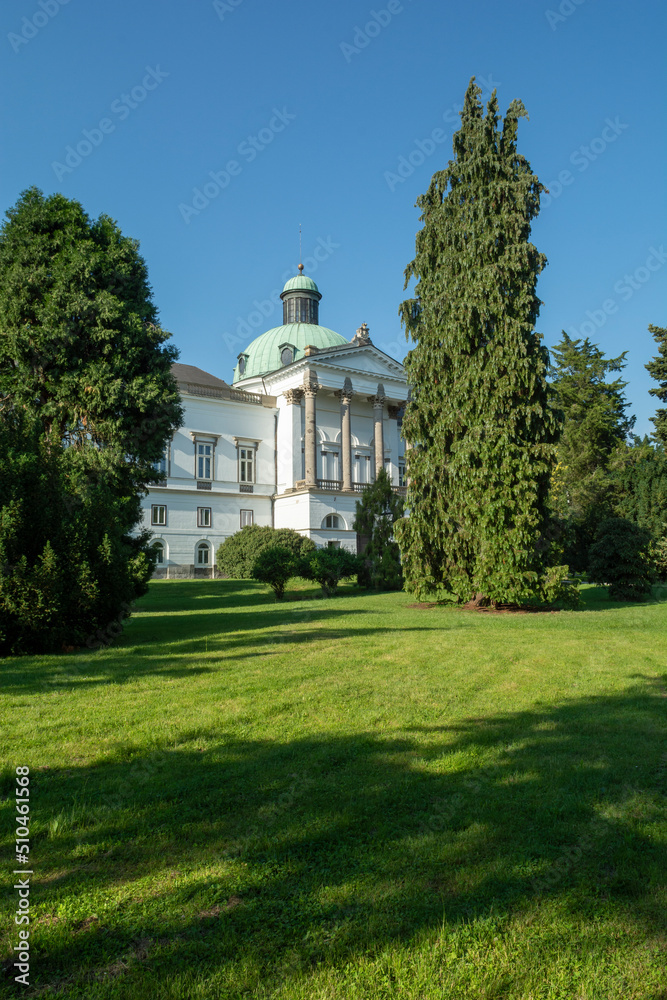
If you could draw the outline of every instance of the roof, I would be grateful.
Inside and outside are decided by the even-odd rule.
[[[341,335],[327,328],[312,324],[302,323],[293,323],[270,329],[252,341],[243,353],[247,359],[245,371],[241,376],[237,363],[234,373],[233,382],[264,375],[284,367],[281,360],[281,348],[288,345],[294,348],[293,361],[297,361],[304,357],[304,348],[311,345],[322,350],[344,345],[349,346],[349,342]],[[309,279],[291,279],[295,280],[311,280]]]
[[[307,290],[316,292],[319,296],[319,290],[317,284],[309,277],[300,274],[288,280],[284,286],[283,293],[295,290]]]
[[[177,382],[221,388],[229,388],[228,383],[197,367],[178,363],[174,363],[171,367],[172,373]]]

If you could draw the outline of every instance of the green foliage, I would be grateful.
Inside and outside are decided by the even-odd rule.
[[[417,200],[424,226],[417,235],[415,260],[406,268],[406,284],[416,278],[414,297],[402,303],[399,315],[416,344],[404,362],[413,393],[402,426],[408,443],[408,516],[395,525],[408,589],[420,597],[445,590],[458,601],[483,600],[520,603],[541,598],[548,547],[542,537],[548,521],[547,497],[559,426],[546,381],[548,354],[533,329],[540,309],[535,283],[547,260],[529,241],[531,221],[538,214],[541,184],[517,148],[518,120],[527,115],[521,101],[512,101],[501,127],[495,92],[484,114],[473,79],[466,94],[460,131],[454,136],[454,161],[433,176],[428,192]]]
[[[634,424],[634,418],[627,415],[628,406],[624,393],[627,383],[620,378],[608,379],[609,374],[619,372],[625,367],[625,352],[616,358],[606,359],[603,352],[588,340],[573,340],[563,331],[561,341],[553,348],[550,372],[556,405],[564,417],[562,433],[558,446],[560,513],[565,543],[565,560],[578,571],[586,570],[588,562],[588,551],[600,522],[614,513],[614,490],[610,472],[610,463],[617,449],[622,448]]]
[[[580,608],[582,603],[579,588],[579,581],[571,574],[567,565],[550,566],[545,573],[542,585],[541,602],[549,606],[573,610]]]
[[[170,368],[178,353],[175,347],[164,345],[170,335],[159,327],[144,262],[138,252],[138,242],[123,235],[107,215],[91,221],[79,203],[58,194],[46,198],[36,187],[25,191],[9,212],[0,232],[0,395],[5,406],[11,405],[37,417],[49,447],[60,448],[63,442],[81,451],[99,450],[112,478],[128,493],[146,488],[156,477],[153,463],[161,458],[165,442],[182,421],[178,389]]]
[[[269,584],[273,591],[277,600],[283,600],[286,585],[290,578],[295,575],[296,563],[294,552],[283,545],[275,545],[263,549],[257,557],[253,566],[252,577],[260,582]]]
[[[626,446],[616,452],[611,463],[611,481],[614,492],[614,513],[648,530],[655,542],[667,535],[667,456],[662,448],[655,448],[646,437],[642,440],[636,437],[632,446]]]
[[[269,526],[249,525],[229,537],[219,546],[216,559],[217,565],[222,572],[232,578],[249,579],[253,578],[253,568],[260,553],[265,549],[277,546],[285,547],[297,558],[314,551],[316,547],[312,540],[291,529],[285,528],[275,529]]]
[[[63,647],[85,646],[91,650],[107,644],[120,633],[133,601],[144,593],[153,568],[153,556],[147,548],[148,532],[132,538],[128,533],[141,517],[139,498],[119,495],[101,459],[96,470],[93,462],[74,449],[48,449],[36,422],[12,412],[0,414],[0,655],[63,651]]]
[[[9,211],[0,231],[0,466],[1,547],[3,565],[1,607],[4,652],[51,651],[66,645],[106,643],[121,631],[132,601],[143,592],[154,563],[147,532],[131,538],[141,519],[140,495],[157,477],[154,466],[182,415],[177,386],[170,371],[177,349],[164,345],[169,335],[159,327],[144,263],[136,241],[123,236],[114,222],[104,215],[92,222],[78,202],[30,188]]]
[[[667,403],[667,328],[661,328],[650,324],[648,328],[652,334],[658,346],[658,355],[649,363],[645,366],[653,378],[659,383],[658,387],[651,388],[649,392],[663,403]],[[657,409],[655,417],[651,418],[655,426],[655,438],[667,449],[667,409]]]
[[[607,518],[600,524],[589,554],[589,576],[593,582],[608,585],[611,599],[622,601],[641,600],[651,588],[649,548],[651,539],[649,532],[628,520],[621,518]]]
[[[299,561],[298,568],[299,575],[307,579],[314,580],[321,585],[325,597],[329,597],[335,594],[338,584],[343,579],[356,575],[359,570],[359,561],[357,556],[342,548],[327,547],[318,549],[306,555]]]
[[[385,469],[380,469],[375,482],[365,487],[356,506],[356,514],[353,527],[358,533],[369,540],[361,556],[358,583],[368,589],[385,590],[402,590],[403,582],[399,548],[393,537],[394,524],[403,514],[404,503],[402,498],[393,491],[389,477]]]

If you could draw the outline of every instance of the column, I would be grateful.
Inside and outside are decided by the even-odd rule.
[[[384,468],[384,446],[383,423],[385,398],[385,393],[383,385],[379,382],[376,395],[368,397],[373,406],[374,430],[375,464],[375,476],[376,480],[380,469]]]
[[[351,444],[351,403],[353,392],[351,378],[345,378],[343,389],[336,393],[339,397],[341,402],[341,430],[342,474],[342,490],[352,491]]]
[[[389,427],[391,454],[391,468],[392,470],[391,477],[393,485],[398,485],[399,478],[398,461],[401,453],[400,446],[400,434],[398,428],[398,418],[401,413],[403,408],[402,404],[397,405],[388,405]]]
[[[287,406],[280,412],[279,427],[279,481],[284,484],[287,489],[295,487],[297,482],[302,479],[302,434],[301,401],[304,391],[300,388],[288,389],[283,393]],[[281,425],[284,420],[285,424],[284,430]]]
[[[305,413],[305,486],[317,486],[317,444],[316,421],[316,395],[319,388],[316,372],[312,369],[307,369],[304,375]]]

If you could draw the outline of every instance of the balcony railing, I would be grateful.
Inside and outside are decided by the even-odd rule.
[[[334,492],[343,492],[343,485],[341,480],[317,479],[317,488],[327,490]],[[358,493],[362,493],[366,487],[373,484],[367,483],[352,483],[352,491]],[[397,494],[405,497],[407,492],[407,487],[391,485],[392,491]],[[307,487],[305,479],[295,481],[293,489],[303,489]]]

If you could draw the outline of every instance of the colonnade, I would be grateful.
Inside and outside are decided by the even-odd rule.
[[[305,463],[305,487],[317,486],[317,444],[316,397],[320,387],[316,372],[309,368],[304,375],[303,388],[288,390],[285,395],[288,404],[298,404],[305,396],[305,430],[304,441]],[[340,399],[341,418],[342,491],[349,491],[353,490],[352,465],[351,405],[354,394],[351,378],[347,377],[342,388],[334,394]],[[366,397],[373,407],[375,464],[375,477],[384,466],[384,431],[383,422],[386,399],[383,385],[379,382],[375,395]]]

